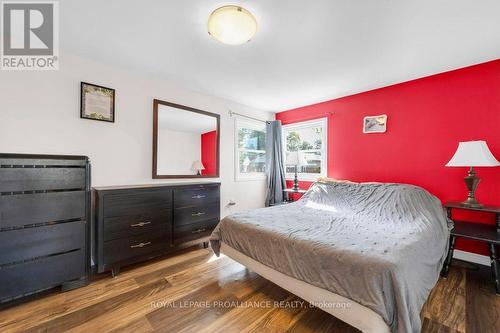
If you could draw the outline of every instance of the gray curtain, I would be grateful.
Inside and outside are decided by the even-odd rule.
[[[282,129],[280,121],[268,121],[266,124],[266,167],[267,185],[266,206],[284,201],[284,195],[283,191],[286,187],[285,176],[284,159],[282,145]]]

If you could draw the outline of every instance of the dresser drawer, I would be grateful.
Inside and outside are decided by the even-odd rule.
[[[210,186],[198,185],[198,186],[185,189],[180,189],[174,190],[174,208],[178,208],[196,206],[219,202],[220,191],[218,186]]]
[[[73,168],[69,167],[45,168],[20,168],[16,167],[12,168],[2,168],[0,170],[0,192],[34,191],[35,190],[53,190],[76,189],[84,189],[86,185],[85,181],[86,169],[79,167]]]
[[[164,226],[166,228],[171,226],[172,214],[172,210],[160,210],[160,211],[138,215],[133,215],[104,218],[104,241],[107,241],[120,238],[125,238],[145,233],[147,233],[160,226]]]
[[[18,195],[6,195],[0,196],[0,229],[27,225],[39,223],[77,219],[83,219],[86,215],[86,191],[68,191],[66,192],[37,193]]]
[[[110,217],[132,215],[139,215],[154,211],[166,209],[170,209],[172,205],[172,190],[163,190],[161,191],[141,191],[113,194],[106,194],[103,199],[103,210],[104,208],[103,217]]]
[[[86,258],[84,250],[79,250],[59,255],[47,257],[1,268],[0,293],[0,301],[14,297],[18,297],[22,295],[55,286],[64,282],[85,277]]]
[[[184,225],[202,222],[208,220],[219,219],[220,213],[220,207],[214,203],[210,205],[204,205],[192,207],[183,208],[179,208],[174,210],[174,228]]]
[[[156,228],[150,232],[132,237],[113,240],[104,243],[104,249],[103,251],[105,264],[112,264],[137,257],[141,257],[168,250],[170,247],[170,234],[165,225],[165,227]]]
[[[188,241],[196,239],[210,235],[210,234],[217,225],[220,219],[212,219],[214,220],[209,220],[202,222],[194,224],[185,225],[178,227],[174,227],[174,243],[177,244]]]
[[[50,225],[33,228],[29,228],[0,232],[0,265],[22,261],[28,259],[66,252],[77,249],[85,249],[86,234],[86,223],[82,221],[65,223]]]

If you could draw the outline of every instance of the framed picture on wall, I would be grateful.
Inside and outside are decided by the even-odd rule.
[[[370,116],[364,117],[363,124],[363,133],[382,133],[386,132],[387,119],[387,115],[379,115],[377,116]]]
[[[114,122],[115,120],[115,90],[113,89],[83,82],[81,82],[81,104],[80,117],[84,119],[99,120],[99,121]]]

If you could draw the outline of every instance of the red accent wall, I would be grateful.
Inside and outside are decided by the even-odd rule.
[[[202,175],[216,175],[216,167],[217,145],[217,131],[210,131],[201,135],[201,161],[206,170],[202,170]]]
[[[485,140],[493,154],[500,160],[500,59],[493,61],[370,91],[278,113],[275,118],[286,124],[323,117],[332,111],[328,118],[328,176],[339,179],[348,179],[354,181],[372,181],[409,183],[423,187],[444,201],[462,201],[467,194],[463,178],[467,172],[466,168],[444,167],[455,151],[459,141]],[[481,179],[476,195],[479,201],[485,204],[500,205],[500,167],[492,168],[477,168],[478,175]],[[363,116],[388,114],[387,132],[383,134],[362,134]],[[486,247],[475,242],[459,240],[456,248],[487,255]],[[473,214],[474,218],[486,223],[494,223],[494,216],[490,214]],[[471,217],[470,213],[458,211],[454,216],[464,219]],[[311,184],[303,181],[301,186],[306,188]]]

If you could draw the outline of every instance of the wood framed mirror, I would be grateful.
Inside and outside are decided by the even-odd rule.
[[[153,105],[153,166],[152,175],[153,179],[188,178],[214,178],[219,177],[220,127],[220,115],[186,106],[155,99]]]

